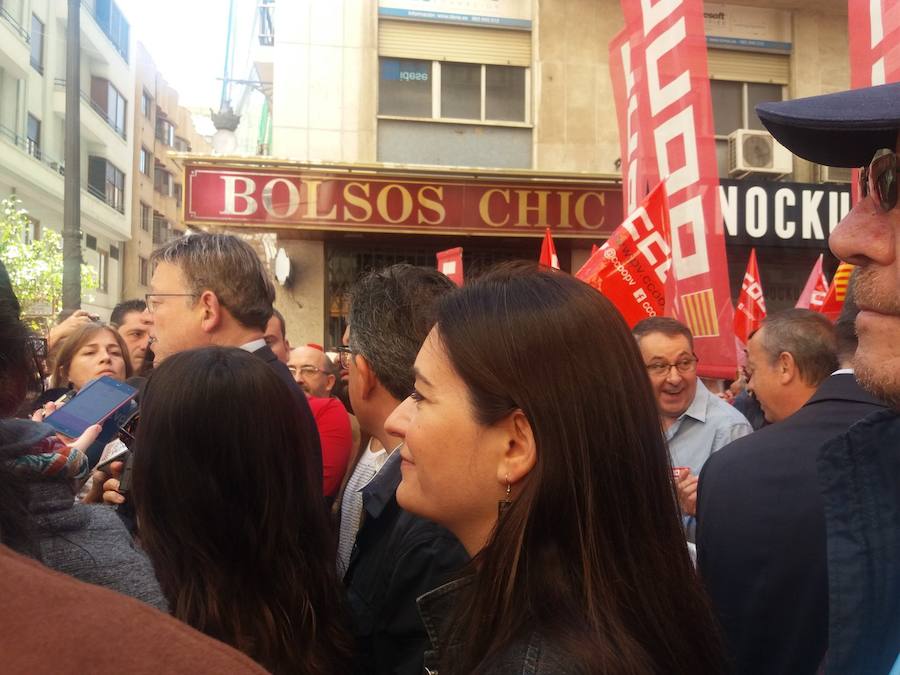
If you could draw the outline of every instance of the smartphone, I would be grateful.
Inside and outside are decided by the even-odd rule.
[[[108,376],[104,376],[93,381],[81,389],[75,397],[63,407],[53,412],[43,420],[63,435],[73,438],[79,437],[86,429],[95,424],[100,424],[117,410],[135,397],[138,390],[123,382],[119,382]]]
[[[105,460],[97,465],[94,469],[107,473],[111,463],[119,461],[126,461],[131,450],[123,445],[122,448],[113,454]]]

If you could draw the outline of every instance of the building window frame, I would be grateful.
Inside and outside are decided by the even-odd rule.
[[[43,75],[44,71],[44,48],[45,24],[34,14],[32,14],[30,41],[30,64],[37,72]]]
[[[153,100],[149,93],[145,90],[142,90],[141,101],[141,112],[146,119],[152,120]]]
[[[88,192],[119,212],[124,214],[125,210],[126,184],[126,174],[104,157],[98,156],[89,156],[88,187]]]
[[[377,118],[382,119],[424,121],[485,126],[500,126],[524,128],[532,128],[532,77],[531,68],[526,66],[510,66],[497,64],[445,62],[435,60],[391,57],[379,56],[378,90],[378,110],[381,110],[381,98],[382,62],[386,59],[402,61],[415,61],[426,62],[431,65],[431,116],[423,116],[412,114],[402,114],[378,113]],[[480,109],[478,118],[466,118],[442,116],[442,70],[445,64],[449,65],[476,66],[480,67]],[[487,68],[505,68],[522,70],[524,79],[523,106],[523,120],[506,120],[487,117]]]
[[[109,276],[109,255],[107,251],[98,250],[98,286],[97,290],[101,293],[108,293],[109,286],[108,282]]]
[[[152,207],[148,204],[142,201],[140,203],[140,227],[142,231],[149,232],[151,228],[153,215],[152,214]]]
[[[41,159],[41,120],[28,112],[27,117],[26,142],[26,150],[30,155],[39,160]]]
[[[755,128],[759,130],[765,130],[761,124],[757,127],[753,127],[751,121],[755,113],[751,111],[751,102],[749,94],[749,87],[755,85],[780,87],[782,101],[786,94],[787,86],[779,83],[769,83],[727,79],[710,79],[710,86],[714,87],[717,83],[740,84],[740,107],[741,113],[740,126],[728,133],[713,133],[717,152],[717,165],[719,161],[719,156],[722,152],[727,158],[728,152],[729,135],[737,130]],[[723,178],[730,177],[726,166],[719,166],[719,176]],[[715,110],[713,112],[715,118]]]
[[[139,167],[140,173],[148,177],[152,177],[153,171],[153,155],[145,146],[141,146],[140,152]]]
[[[157,141],[169,147],[174,147],[175,143],[175,126],[167,119],[158,115],[156,122],[156,126],[155,137]]]
[[[138,260],[139,268],[139,284],[144,287],[147,287],[149,282],[149,260],[143,256],[139,256]]]

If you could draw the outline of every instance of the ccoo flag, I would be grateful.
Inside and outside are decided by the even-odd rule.
[[[820,254],[811,272],[804,288],[795,306],[797,308],[809,309],[817,312],[821,311],[828,288],[828,283],[823,271],[823,254]]]
[[[539,264],[556,269],[560,269],[555,246],[552,240],[550,228],[546,228],[544,239],[542,243],[539,261]]]
[[[575,275],[604,294],[619,310],[630,327],[651,316],[663,316],[671,305],[672,290],[670,270],[672,262],[668,203],[664,183],[660,183],[644,200],[642,204],[614,231],[605,244],[596,251]]]
[[[833,321],[837,319],[843,307],[848,285],[854,266],[845,262],[841,262],[836,271],[820,311]]]
[[[758,329],[766,315],[765,302],[760,279],[756,255],[754,247],[751,252],[734,315],[734,336],[746,346],[750,335]]]

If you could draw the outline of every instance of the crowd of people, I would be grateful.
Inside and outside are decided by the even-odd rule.
[[[843,314],[836,324],[806,309],[769,315],[749,341],[743,370],[720,396],[699,376],[692,332],[675,318],[651,317],[630,329],[606,297],[565,273],[525,263],[501,265],[459,288],[436,270],[401,264],[365,273],[352,288],[348,325],[341,345],[291,345],[267,271],[247,242],[226,234],[191,233],[154,251],[150,294],[115,307],[108,325],[83,310],[62,317],[44,338],[25,326],[5,268],[0,266],[0,586],[4,600],[0,652],[8,672],[213,672],[461,674],[552,673],[889,673],[900,650],[900,469],[900,355],[896,353],[900,269],[895,176],[870,176],[867,196],[832,236],[834,252],[858,265]],[[135,399],[76,439],[63,436],[44,421],[102,376],[137,389]],[[788,102],[778,109],[787,144],[805,121]],[[41,645],[52,632],[54,649]]]

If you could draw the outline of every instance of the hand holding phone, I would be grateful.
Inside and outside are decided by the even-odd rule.
[[[138,390],[123,382],[119,382],[108,376],[104,376],[93,381],[81,389],[77,395],[63,407],[56,409],[43,420],[63,435],[74,438],[79,437],[86,429],[95,424],[101,424],[118,409],[136,396]]]

